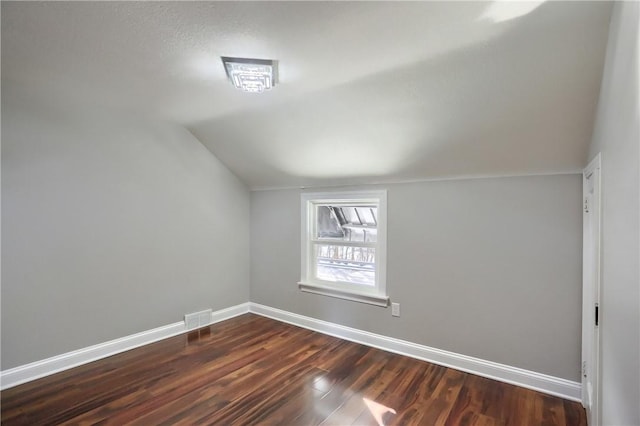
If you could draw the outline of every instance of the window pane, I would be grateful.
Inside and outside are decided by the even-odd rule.
[[[345,236],[345,233],[340,224],[331,206],[318,206],[316,212],[317,234],[317,238],[326,238],[344,240]]]
[[[321,239],[346,241],[357,242],[377,242],[377,208],[369,206],[343,206],[317,206],[316,211],[316,238]]]
[[[355,210],[357,210],[358,215],[363,223],[371,226],[375,226],[376,224],[376,220],[374,219],[374,215],[376,212],[376,208],[364,207],[359,207]]]
[[[343,213],[347,223],[349,224],[360,225],[361,223],[356,213],[355,208],[356,207],[340,207],[340,208]]]
[[[376,242],[377,238],[377,228],[368,228],[356,227],[352,228],[351,225],[346,225],[342,228],[345,230],[345,236],[344,241],[361,242]]]
[[[375,286],[375,248],[367,247],[340,246],[327,244],[317,244],[315,248],[316,278],[327,281],[336,282],[337,281],[370,286]]]

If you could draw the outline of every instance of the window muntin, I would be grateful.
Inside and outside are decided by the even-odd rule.
[[[385,280],[386,228],[386,191],[365,191],[356,193],[338,193],[302,194],[303,224],[303,249],[301,289],[317,293],[317,287],[338,289],[342,292],[374,295],[375,304],[386,306]],[[313,291],[306,289],[310,286],[314,287]],[[364,301],[350,297],[343,297],[355,300]]]

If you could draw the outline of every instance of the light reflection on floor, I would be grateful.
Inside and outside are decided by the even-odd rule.
[[[390,422],[391,418],[397,414],[396,410],[390,407],[384,405],[351,390],[342,388],[332,381],[327,379],[326,375],[321,375],[312,380],[314,410],[320,415],[320,417],[325,419],[322,424],[335,425],[351,424],[355,421],[368,413],[379,426],[384,426]],[[339,398],[340,403],[336,405],[330,404],[325,400],[329,398]]]
[[[396,414],[395,410],[384,405],[371,400],[367,398],[363,397],[363,400],[369,410],[377,422],[379,426],[384,426],[383,417],[386,413]]]

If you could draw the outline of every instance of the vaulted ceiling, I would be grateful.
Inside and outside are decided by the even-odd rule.
[[[252,188],[397,181],[466,176],[537,174],[575,172],[584,167],[600,85],[611,5],[605,2],[486,2],[2,2],[2,89],[31,100],[63,105],[114,108],[183,124],[215,155]],[[267,58],[279,60],[279,82],[273,90],[259,95],[240,92],[228,82],[219,56]]]

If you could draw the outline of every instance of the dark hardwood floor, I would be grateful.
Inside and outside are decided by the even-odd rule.
[[[162,424],[271,425],[375,425],[379,424],[420,425],[586,425],[584,409],[577,403],[342,340],[251,314],[247,314],[191,333],[178,336],[0,392],[2,425],[77,424],[129,424],[152,425]]]

